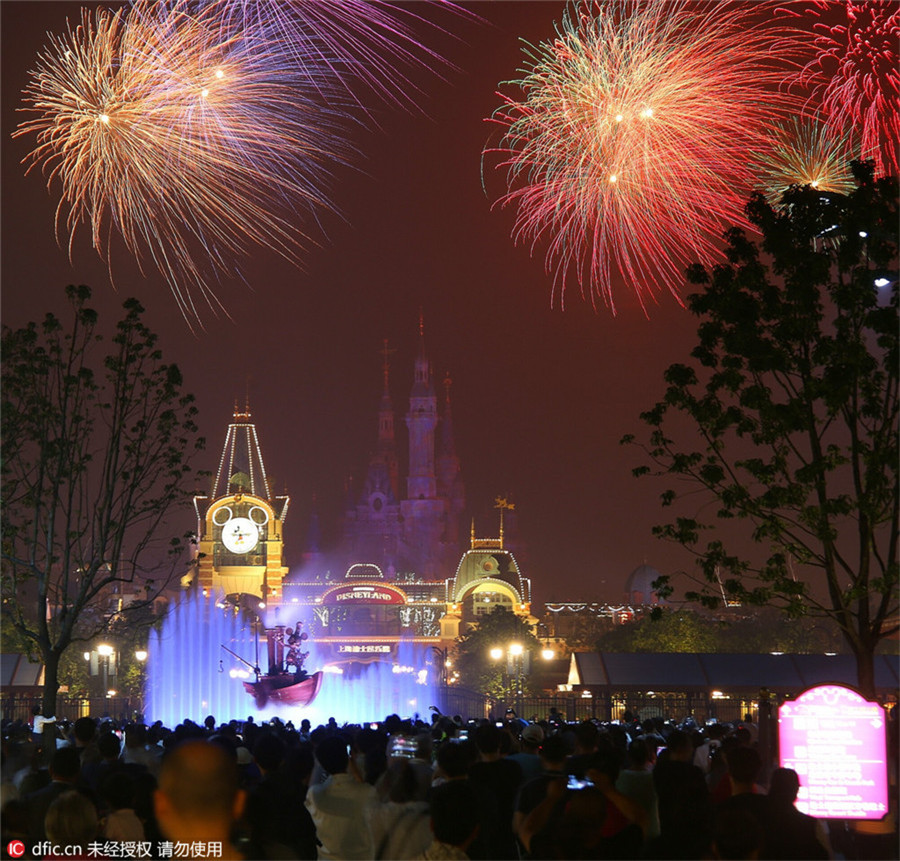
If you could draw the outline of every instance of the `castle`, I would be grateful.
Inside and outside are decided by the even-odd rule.
[[[377,414],[377,439],[361,488],[348,494],[338,554],[346,566],[337,574],[324,570],[316,546],[308,546],[301,567],[290,572],[284,562],[284,528],[290,497],[273,494],[249,405],[235,409],[210,493],[193,499],[198,522],[197,585],[208,594],[221,595],[242,607],[279,606],[301,619],[318,643],[330,646],[332,663],[385,659],[395,654],[401,640],[445,648],[481,615],[500,605],[536,624],[531,614],[531,584],[504,540],[502,520],[506,501],[500,501],[500,536],[477,539],[473,524],[465,541],[465,493],[453,433],[449,377],[444,378],[441,408],[425,346],[424,323],[420,314],[412,384],[404,420],[408,436],[408,459],[403,477],[390,384],[387,342],[382,351],[383,390]]]

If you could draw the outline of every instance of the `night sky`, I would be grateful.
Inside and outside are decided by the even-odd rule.
[[[210,312],[192,334],[162,278],[151,271],[144,277],[123,253],[114,254],[115,288],[84,230],[76,239],[73,263],[53,235],[55,196],[37,170],[25,178],[21,163],[34,139],[11,139],[21,90],[48,31],[59,33],[80,14],[78,3],[2,2],[3,145],[2,322],[13,328],[65,309],[64,287],[71,282],[91,285],[101,318],[112,324],[124,299],[136,295],[147,308],[146,321],[159,335],[165,358],[181,366],[187,390],[196,393],[208,453],[202,468],[215,469],[235,400],[249,396],[267,467],[279,492],[285,485],[293,500],[286,528],[287,564],[298,566],[312,498],[317,496],[326,539],[334,534],[348,474],[362,475],[376,438],[383,338],[393,346],[392,391],[399,420],[407,409],[419,311],[424,313],[427,350],[438,386],[446,371],[452,376],[453,417],[470,513],[480,536],[497,534],[494,496],[509,496],[530,549],[520,559],[538,600],[621,600],[626,575],[643,561],[668,574],[693,564],[686,551],[653,538],[650,527],[666,519],[657,499],[662,485],[630,476],[641,454],[618,444],[624,433],[642,433],[639,413],[653,405],[663,391],[662,373],[669,364],[687,358],[697,322],[665,291],[646,316],[626,288],[617,291],[618,316],[593,307],[571,288],[564,309],[551,301],[551,277],[544,272],[543,254],[512,244],[513,213],[490,208],[503,185],[500,174],[488,174],[489,198],[481,186],[481,151],[497,128],[484,121],[501,102],[495,92],[522,64],[520,40],[549,39],[564,4],[508,1],[473,5],[483,22],[455,20],[456,39],[434,38],[433,43],[458,68],[441,78],[425,72],[416,74],[421,112],[376,108],[380,128],[357,133],[364,162],[340,172],[335,204],[344,217],[325,220],[326,240],[307,253],[302,271],[262,248],[245,261],[246,284],[236,279],[215,288],[231,318]],[[193,529],[192,514],[185,510],[183,530]]]

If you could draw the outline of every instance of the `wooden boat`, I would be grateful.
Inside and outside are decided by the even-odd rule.
[[[286,672],[273,675],[261,675],[256,682],[243,681],[244,689],[253,696],[257,708],[263,708],[270,701],[291,706],[307,706],[314,700],[321,688],[323,673],[319,671],[311,675]]]
[[[321,670],[309,675],[302,666],[309,653],[300,650],[308,635],[300,632],[300,622],[294,630],[281,625],[266,629],[268,660],[268,672],[264,675],[259,668],[258,637],[256,663],[251,664],[222,643],[222,648],[246,665],[255,673],[256,681],[243,681],[244,688],[253,698],[257,708],[263,709],[270,701],[290,706],[301,707],[309,705],[316,698],[322,685],[323,675]]]

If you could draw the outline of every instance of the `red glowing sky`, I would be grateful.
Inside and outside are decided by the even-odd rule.
[[[116,292],[84,233],[76,243],[72,264],[53,236],[54,201],[37,171],[25,178],[20,163],[32,141],[11,138],[21,89],[47,31],[60,32],[81,7],[73,3],[1,3],[3,51],[2,319],[13,328],[63,308],[66,283],[89,283],[102,318],[111,321],[124,298],[135,295],[142,301],[167,359],[177,363],[198,400],[202,432],[208,440],[207,468],[214,469],[234,402],[248,391],[269,471],[294,499],[285,532],[288,563],[298,564],[313,494],[317,496],[327,535],[341,506],[345,476],[362,472],[376,438],[383,338],[397,349],[391,371],[395,408],[406,411],[420,306],[425,317],[426,345],[438,382],[447,371],[453,378],[453,416],[470,512],[480,536],[496,533],[495,495],[511,498],[530,549],[520,561],[538,600],[618,600],[629,571],[645,561],[667,574],[692,565],[685,551],[652,538],[651,526],[666,519],[657,499],[662,485],[630,476],[640,453],[618,445],[623,434],[640,431],[639,413],[660,398],[664,368],[687,357],[696,322],[665,292],[647,319],[625,289],[618,294],[619,316],[594,310],[572,289],[564,310],[551,304],[551,283],[540,254],[512,245],[512,213],[492,210],[481,184],[480,157],[493,127],[484,121],[498,104],[498,82],[514,78],[522,60],[520,37],[533,41],[550,37],[563,4],[513,1],[476,4],[484,24],[466,23],[441,48],[458,68],[443,81],[423,73],[422,114],[384,109],[377,114],[381,127],[358,138],[366,161],[339,176],[338,206],[344,217],[326,222],[328,240],[308,254],[303,272],[263,249],[246,263],[247,282],[224,283],[217,291],[230,316],[209,314],[198,333],[191,333],[159,276],[142,277],[124,255],[114,256]],[[499,192],[500,176],[487,176],[493,194]],[[185,510],[185,530],[192,528],[191,513]]]

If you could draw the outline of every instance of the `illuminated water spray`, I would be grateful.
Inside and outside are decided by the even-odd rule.
[[[321,669],[325,675],[319,695],[309,706],[301,707],[272,703],[259,710],[241,682],[255,679],[251,668],[223,649],[223,645],[252,665],[257,663],[256,641],[251,624],[216,605],[214,600],[192,595],[170,610],[160,632],[151,640],[146,692],[147,718],[173,727],[187,718],[199,723],[212,714],[218,722],[254,716],[255,720],[267,720],[275,716],[298,725],[306,717],[315,726],[333,716],[338,723],[360,723],[382,719],[393,712],[405,718],[417,713],[427,718],[429,706],[438,702],[429,666],[429,648],[401,642],[396,660],[346,667],[326,664],[325,650],[309,639],[303,646],[310,653],[305,666],[310,673]],[[266,672],[265,637],[261,638],[258,655],[259,668]],[[277,618],[267,620],[270,625],[284,621]]]

